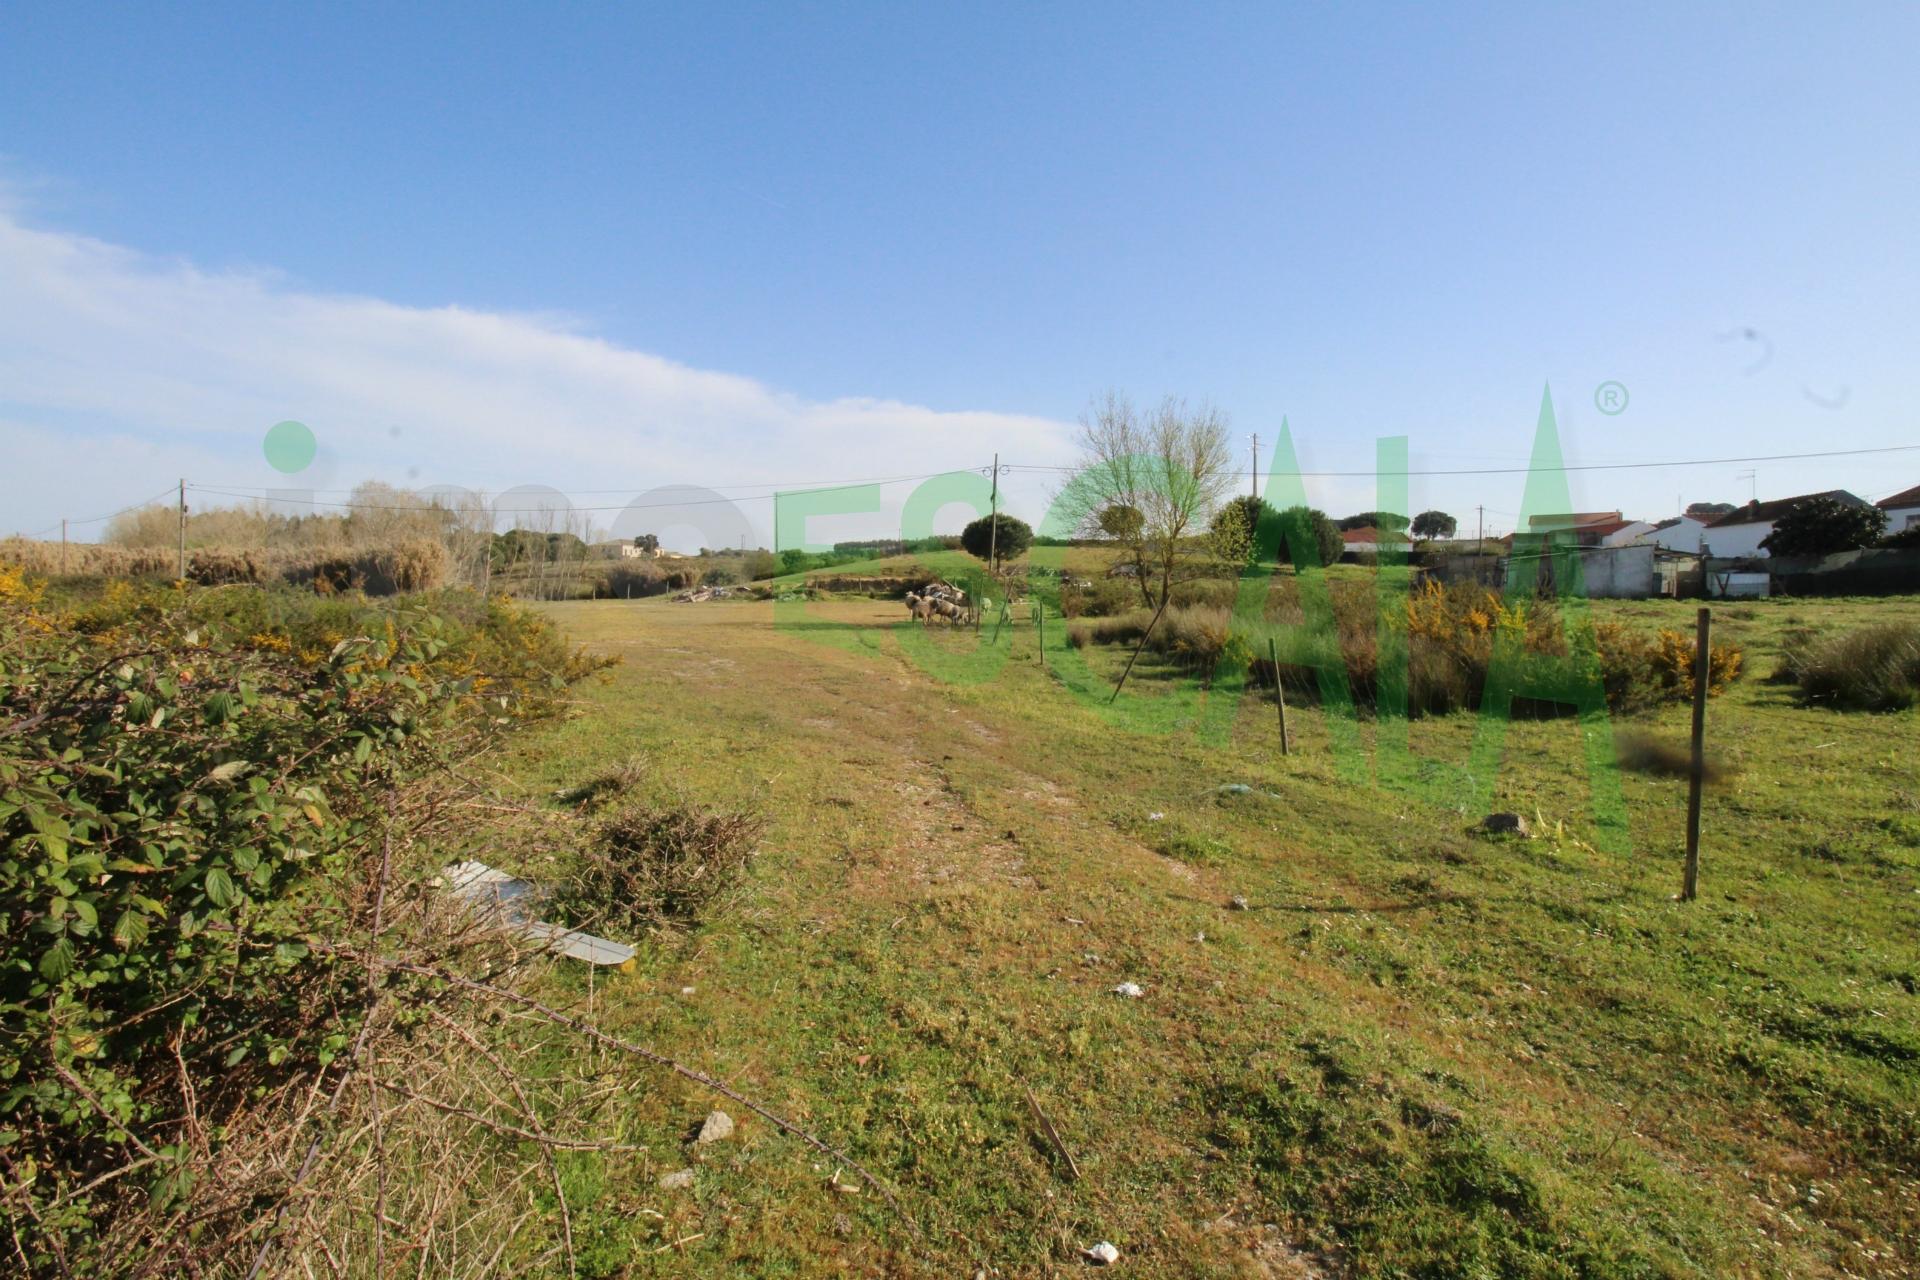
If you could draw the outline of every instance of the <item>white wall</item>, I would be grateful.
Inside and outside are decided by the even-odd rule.
[[[1582,552],[1580,558],[1584,591],[1589,598],[1646,598],[1656,594],[1655,549],[1651,543],[1632,547],[1594,549]]]
[[[1920,506],[1885,509],[1888,518],[1886,528],[1888,535],[1913,526],[1920,526]]]
[[[1769,553],[1760,549],[1759,543],[1771,533],[1774,524],[1770,520],[1725,526],[1707,527],[1703,532],[1706,554],[1716,558],[1766,557]]]
[[[1707,522],[1690,517],[1682,517],[1678,523],[1652,535],[1650,539],[1654,545],[1667,550],[1692,554],[1701,553],[1703,532]]]

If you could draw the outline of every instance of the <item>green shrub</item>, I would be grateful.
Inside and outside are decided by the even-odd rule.
[[[608,565],[597,577],[596,597],[617,599],[640,598],[663,593],[668,589],[665,574],[651,563],[639,561],[623,561]]]
[[[469,595],[395,608],[321,600],[300,592],[233,589],[191,593],[123,585],[88,605],[84,630],[22,591],[0,591],[0,987],[0,1144],[17,1199],[9,1208],[31,1268],[88,1245],[122,1207],[168,1203],[192,1191],[182,1126],[216,1135],[248,1101],[326,1065],[351,1039],[363,1001],[361,964],[340,965],[313,940],[350,936],[397,787],[447,768],[515,719],[548,709],[556,690],[588,668],[539,617]],[[149,1152],[137,1175],[89,1186],[134,1157]]]
[[[1143,596],[1140,588],[1132,578],[1103,578],[1089,580],[1068,578],[1062,582],[1060,600],[1062,612],[1067,617],[1107,617],[1125,613],[1142,606]],[[1088,586],[1078,585],[1082,581],[1088,581]]]

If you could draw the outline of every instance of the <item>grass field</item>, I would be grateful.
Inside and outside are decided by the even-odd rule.
[[[577,640],[622,659],[564,724],[523,735],[502,769],[533,800],[636,758],[653,787],[765,812],[770,824],[746,903],[694,933],[654,940],[639,969],[591,992],[600,1019],[731,1080],[843,1148],[895,1187],[903,1210],[834,1187],[835,1168],[753,1117],[700,1164],[692,1192],[656,1189],[711,1100],[677,1081],[622,1101],[621,1125],[649,1154],[569,1163],[583,1268],[605,1275],[1039,1275],[1079,1268],[1082,1247],[1112,1240],[1127,1274],[1165,1276],[1884,1276],[1920,1274],[1920,717],[1808,710],[1763,677],[1786,630],[1920,616],[1920,601],[1755,602],[1716,609],[1716,634],[1747,646],[1748,676],[1710,707],[1710,743],[1730,779],[1707,793],[1701,899],[1678,903],[1685,783],[1626,774],[1629,847],[1602,848],[1591,825],[1586,755],[1575,720],[1514,722],[1491,798],[1545,828],[1534,841],[1495,842],[1468,834],[1479,814],[1459,776],[1480,720],[1467,714],[1413,722],[1403,786],[1380,786],[1335,731],[1372,743],[1372,725],[1334,725],[1314,706],[1293,708],[1296,753],[1279,756],[1270,698],[1245,697],[1224,741],[1128,729],[1040,668],[1029,624],[1001,633],[1006,662],[980,683],[945,683],[924,670],[974,647],[972,634],[904,635],[899,605],[881,601],[769,604],[578,603],[550,607]],[[1595,607],[1637,625],[1688,626],[1692,605],[1649,602]],[[1678,706],[1616,726],[1681,742],[1688,712]],[[1029,1089],[1072,1153],[1077,1179],[1031,1115]],[[1166,698],[1175,678],[1149,668],[1124,697]]]

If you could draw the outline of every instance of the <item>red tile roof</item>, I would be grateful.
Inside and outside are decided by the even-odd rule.
[[[1920,484],[1911,488],[1883,499],[1874,505],[1885,510],[1909,507],[1920,507]]]
[[[1627,522],[1622,519],[1622,512],[1616,510],[1604,512],[1583,512],[1542,514],[1529,517],[1529,528],[1535,531],[1550,529],[1558,530],[1575,529],[1586,531],[1594,526],[1615,522],[1613,528],[1621,527]]]

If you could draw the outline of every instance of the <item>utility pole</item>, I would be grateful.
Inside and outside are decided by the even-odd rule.
[[[1252,497],[1257,501],[1259,496],[1258,491],[1258,466],[1259,444],[1258,434],[1254,432],[1252,436],[1250,453],[1251,461]]]
[[[999,469],[998,456],[996,451],[993,462],[992,483],[990,502],[991,517],[990,524],[990,544],[989,567],[991,572],[997,552],[997,481]]]
[[[1476,554],[1484,552],[1484,505],[1477,507],[1478,519],[1478,532]]]
[[[180,478],[179,483],[178,512],[178,579],[184,583],[186,577],[186,527],[187,507],[185,501],[185,478]]]
[[[1000,467],[997,451],[993,459],[992,477],[990,495],[990,534],[989,579],[991,582],[997,556],[997,480]],[[977,598],[973,603],[976,633],[980,625],[980,602]]]
[[[64,516],[61,521],[61,575],[66,576],[68,569],[68,520]]]

